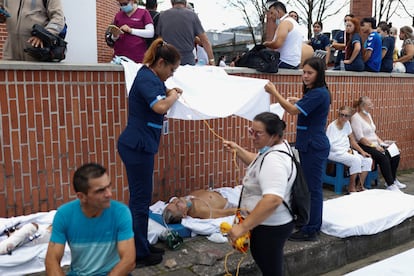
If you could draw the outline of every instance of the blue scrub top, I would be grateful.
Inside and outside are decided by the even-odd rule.
[[[158,101],[166,98],[166,85],[154,73],[154,72],[144,65],[138,72],[136,76],[129,95],[129,99],[128,122],[126,127],[119,137],[119,142],[127,146],[136,151],[140,151],[154,154],[158,152],[160,138],[164,115],[154,112],[152,108]]]
[[[330,93],[326,87],[319,87],[310,90],[305,94],[302,99],[298,101],[295,105],[301,112],[298,116],[297,123],[297,131],[296,144],[295,146],[298,151],[307,152],[309,146],[317,150],[324,150],[329,149],[330,145],[325,131],[330,103]]]

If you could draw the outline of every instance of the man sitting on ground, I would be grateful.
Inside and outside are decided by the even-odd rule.
[[[212,218],[216,218],[234,215],[237,209],[235,204],[231,203],[218,192],[213,190],[197,190],[184,197],[172,197],[163,212],[163,217],[166,223],[180,223],[182,218],[188,216],[195,218],[207,219]]]
[[[47,275],[65,275],[60,265],[64,252],[65,244],[68,243],[71,251],[71,263],[69,275],[126,275],[135,269],[135,255],[134,234],[132,230],[132,216],[127,206],[111,199],[112,195],[111,180],[106,171],[100,164],[89,163],[76,170],[73,179],[74,190],[78,199],[64,204],[58,208],[53,221],[52,233],[47,251],[45,263]]]

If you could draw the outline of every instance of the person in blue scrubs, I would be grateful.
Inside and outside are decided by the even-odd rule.
[[[298,115],[297,124],[296,144],[295,146],[299,153],[301,163],[311,196],[311,202],[310,219],[307,225],[302,226],[299,230],[291,234],[289,240],[296,241],[312,241],[316,240],[321,227],[322,221],[323,192],[322,183],[322,176],[324,165],[329,153],[330,147],[329,141],[326,135],[325,131],[331,100],[331,94],[327,87],[325,80],[325,73],[326,67],[324,61],[317,57],[311,57],[304,62],[302,79],[303,83],[303,96],[301,99],[294,97],[289,97],[286,99],[279,93],[274,84],[270,82],[265,85],[265,90],[276,98],[277,102],[290,114],[294,115]]]
[[[161,263],[164,250],[150,245],[147,238],[149,211],[153,190],[153,180],[154,156],[158,151],[164,116],[168,110],[178,99],[182,92],[180,88],[167,89],[164,83],[171,76],[180,64],[180,54],[174,46],[165,42],[160,38],[153,42],[145,54],[142,67],[138,71],[130,91],[128,101],[129,109],[127,126],[121,134],[118,141],[118,151],[126,169],[130,196],[129,205],[132,214],[136,253],[136,260],[137,266],[149,266]]]

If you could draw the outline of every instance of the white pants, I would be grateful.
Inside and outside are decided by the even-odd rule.
[[[361,173],[361,171],[371,171],[372,165],[373,160],[371,158],[362,156],[355,150],[353,150],[353,154],[351,154],[347,152],[343,154],[333,153],[329,153],[328,159],[336,162],[341,163],[349,167],[349,171],[350,175],[352,175],[357,173]]]

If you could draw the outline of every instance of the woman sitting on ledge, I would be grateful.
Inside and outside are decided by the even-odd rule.
[[[406,73],[409,73],[414,74],[414,39],[413,30],[410,26],[405,26],[400,29],[400,33],[399,36],[400,40],[403,40],[403,43],[400,56],[399,57],[395,62],[401,62],[405,65],[406,71]]]

